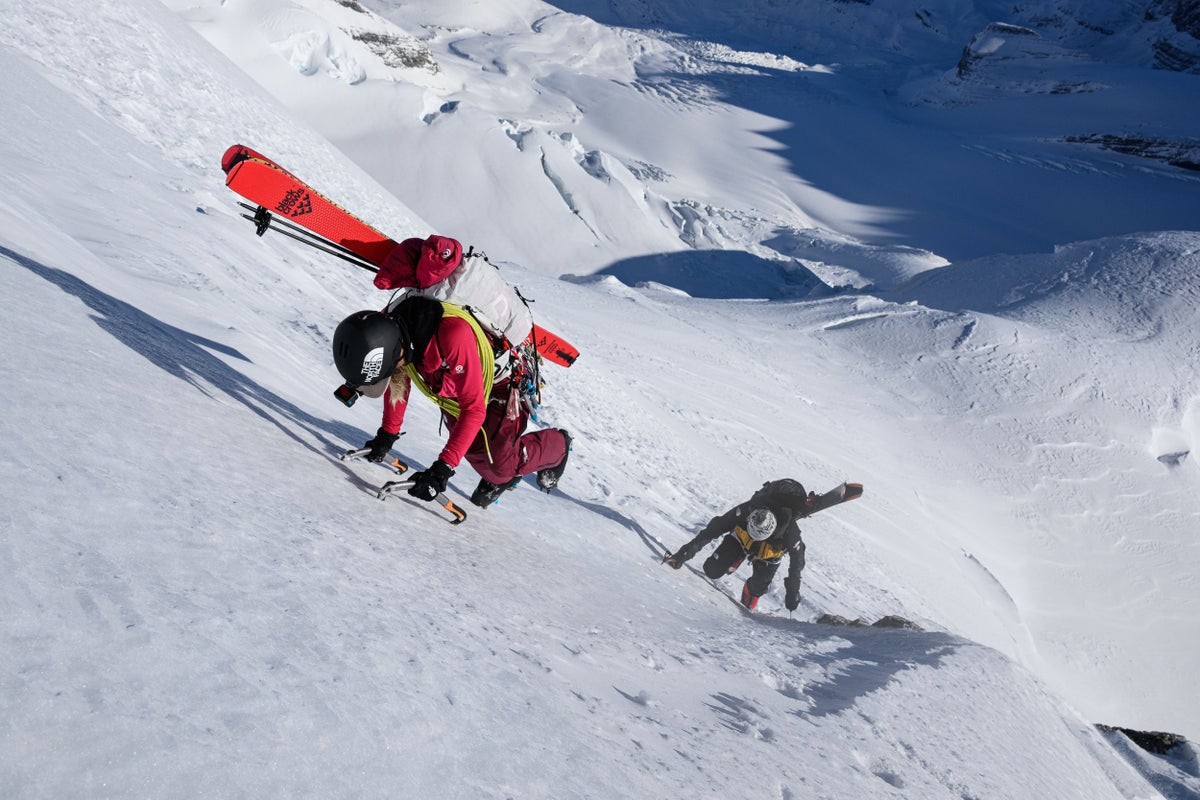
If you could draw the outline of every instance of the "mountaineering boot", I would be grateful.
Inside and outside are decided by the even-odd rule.
[[[521,476],[516,476],[509,481],[500,485],[493,484],[484,479],[480,480],[470,499],[472,503],[479,507],[484,508],[496,502],[504,492],[515,487],[519,484]]]
[[[750,594],[748,583],[744,584],[741,599],[742,605],[751,610],[755,609],[758,603],[759,597]]]
[[[544,491],[548,493],[556,487],[565,469],[571,448],[572,438],[566,430],[560,429],[565,439],[566,449],[562,461],[556,466],[538,471],[537,476],[537,482],[539,487]]]
[[[726,574],[731,574],[737,570],[745,560],[744,557],[738,559],[727,569]]]

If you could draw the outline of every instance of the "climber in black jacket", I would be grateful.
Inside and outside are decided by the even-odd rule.
[[[785,581],[785,604],[789,611],[798,607],[801,576],[805,563],[805,546],[796,520],[805,516],[809,497],[800,483],[790,478],[767,483],[749,499],[710,521],[704,529],[675,553],[664,558],[663,562],[675,569],[679,568],[702,548],[723,534],[729,534],[702,566],[708,578],[717,579],[735,571],[746,558],[750,559],[754,571],[743,587],[741,602],[746,607],[754,610],[760,597],[767,592],[785,553],[789,559],[788,573]]]

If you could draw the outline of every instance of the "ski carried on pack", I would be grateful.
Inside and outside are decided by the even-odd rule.
[[[863,495],[863,484],[857,483],[844,482],[831,490],[819,495],[814,492],[808,492],[804,507],[796,515],[797,520],[806,518],[826,509],[857,499]],[[659,563],[666,562],[673,552],[660,541],[654,539],[658,546],[663,552]]]
[[[386,258],[396,246],[397,242],[355,216],[267,157],[243,145],[232,145],[222,156],[222,165],[228,187],[253,204],[239,203],[249,213],[241,215],[255,224],[256,233],[261,237],[270,229],[369,271],[378,273]],[[533,344],[541,358],[568,368],[579,356],[579,350],[561,337],[537,325],[530,335]]]
[[[845,482],[824,494],[818,495],[813,492],[809,492],[806,508],[797,518],[804,518],[828,508],[857,499],[863,495],[863,485],[859,483],[850,483]]]
[[[261,207],[268,213],[255,220],[259,225],[259,236],[270,226],[272,213],[309,232],[314,233],[344,251],[349,252],[368,265],[378,266],[397,243],[329,199],[277,164],[254,150],[235,144],[224,153],[221,166],[226,175],[226,186]]]
[[[453,525],[461,524],[466,518],[466,512],[460,508],[443,493],[438,493],[433,500],[452,514],[454,518],[446,521]],[[377,491],[377,498],[382,501],[393,494],[411,487],[415,482],[411,479],[395,481],[388,481]],[[340,458],[343,461],[354,461],[362,459],[370,452],[369,448],[347,450]],[[393,458],[383,465],[400,475],[408,471],[409,466],[397,458]]]
[[[845,482],[822,494],[809,491],[805,503],[805,507],[797,513],[796,519],[800,520],[822,511],[859,498],[863,495],[863,485],[859,483]],[[756,612],[753,606],[747,607],[745,600],[732,593],[725,587],[712,582],[713,588],[729,599],[746,615],[752,617],[761,612]],[[747,591],[744,584],[743,592]]]

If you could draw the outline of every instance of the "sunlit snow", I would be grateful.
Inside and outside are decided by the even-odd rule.
[[[1200,796],[1194,745],[1154,757],[1094,723],[1199,736],[1200,384],[1200,173],[1194,170],[1200,74],[1153,69],[1153,43],[1175,35],[1136,3],[1107,0],[1071,17],[1058,3],[838,2],[749,3],[321,0],[116,0],[45,5],[0,0],[0,302],[4,323],[0,477],[0,797],[975,798]],[[457,529],[409,499],[375,500],[385,469],[337,460],[375,432],[378,404],[338,405],[329,336],[346,314],[385,302],[365,273],[273,234],[258,239],[223,183],[219,156],[234,142],[259,149],[395,239],[438,232],[483,249],[533,304],[535,319],[581,348],[573,368],[548,367],[538,424],[570,429],[576,445],[559,491],[546,496],[530,480],[485,511],[466,502],[477,476],[464,463],[449,491],[471,516]],[[676,573],[658,562],[713,516],[781,475],[821,492],[846,479],[864,483],[865,497],[808,520],[802,607],[789,616],[779,580],[752,615],[734,601],[749,570],[713,584],[698,570],[704,554]],[[432,404],[416,401],[396,451],[417,466],[435,459],[444,439]],[[823,613],[869,621],[900,614],[924,631],[816,624]],[[1153,144],[1141,153],[1113,149],[1111,135]]]

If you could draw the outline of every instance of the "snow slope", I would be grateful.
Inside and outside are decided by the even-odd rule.
[[[0,553],[8,579],[0,589],[0,790],[6,797],[225,796],[641,797],[647,795],[889,797],[1148,797],[1196,788],[1184,766],[1135,766],[1091,722],[1195,732],[1194,524],[1197,512],[1195,459],[1158,460],[1196,445],[1194,357],[1194,301],[1195,233],[1157,233],[1065,246],[1052,255],[977,260],[902,283],[920,253],[860,243],[844,230],[820,233],[834,267],[863,276],[860,263],[902,263],[893,292],[771,302],[691,296],[617,271],[553,270],[531,244],[502,246],[505,274],[535,300],[538,317],[585,351],[574,368],[550,372],[542,423],[569,427],[577,443],[562,491],[546,497],[527,485],[456,530],[407,500],[374,501],[384,470],[335,458],[375,430],[378,407],[336,405],[328,336],[345,313],[380,301],[363,277],[282,240],[255,239],[221,182],[219,154],[237,140],[272,154],[387,231],[427,232],[426,207],[402,203],[222,57],[162,4],[134,1],[75,9],[6,7],[0,63],[5,110],[0,141],[0,299],[6,324]],[[780,473],[822,490],[847,477],[868,485],[864,499],[811,521],[803,609],[788,620],[775,586],[753,618],[724,595],[741,587],[656,563],[712,515]],[[416,404],[399,452],[419,465],[436,456],[440,440],[432,408]],[[902,612],[930,632],[829,627],[808,622],[824,611],[869,618]],[[741,255],[714,253],[696,282],[743,274]],[[720,182],[679,152],[686,180]],[[466,466],[452,482],[460,502],[475,482]],[[671,253],[647,238],[623,257]]]

